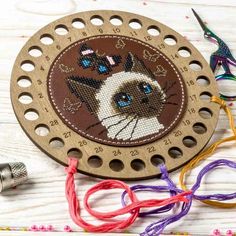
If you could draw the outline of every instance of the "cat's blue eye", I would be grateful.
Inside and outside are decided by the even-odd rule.
[[[128,94],[124,93],[119,93],[115,95],[114,99],[118,107],[121,108],[126,107],[130,105],[132,101],[132,97]]]
[[[142,84],[141,82],[138,86],[140,90],[141,91],[146,94],[150,94],[153,90],[152,86],[150,84],[142,82]]]
[[[91,66],[91,60],[86,58],[87,59],[83,59],[82,58],[81,63],[83,67],[83,68],[87,68]]]

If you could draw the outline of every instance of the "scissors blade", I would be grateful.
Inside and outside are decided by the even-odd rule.
[[[198,21],[200,25],[204,32],[206,31],[207,27],[206,26],[200,17],[193,8],[192,10],[194,15]]]

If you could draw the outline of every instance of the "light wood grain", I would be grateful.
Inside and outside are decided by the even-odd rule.
[[[236,2],[232,0],[219,1],[187,0],[150,1],[128,0],[118,0],[114,1],[106,0],[88,1],[77,0],[71,9],[66,6],[68,1],[60,2],[65,8],[56,8],[55,1],[41,1],[49,3],[41,8],[35,8],[35,3],[39,1],[27,1],[29,6],[25,10],[22,1],[11,0],[2,2],[0,10],[0,67],[1,71],[0,78],[0,147],[1,153],[0,162],[23,161],[27,166],[30,178],[27,184],[17,187],[17,189],[5,192],[0,195],[0,204],[1,208],[0,221],[1,226],[28,226],[32,224],[52,224],[61,229],[66,224],[71,225],[74,229],[81,230],[72,223],[68,213],[64,192],[65,174],[63,168],[36,148],[21,129],[15,117],[11,106],[9,88],[11,70],[16,56],[23,45],[37,30],[54,20],[60,18],[65,14],[94,9],[109,9],[129,11],[147,16],[168,25],[189,39],[202,53],[207,60],[215,47],[203,39],[202,32],[191,12],[191,7],[195,8],[204,19],[208,22],[209,26],[225,40],[236,56],[236,29],[235,24]],[[195,201],[189,215],[179,222],[167,228],[165,232],[178,231],[187,231],[193,234],[201,233],[207,235],[215,228],[219,228],[225,231],[230,228],[236,231],[236,209],[227,210],[210,208]],[[217,171],[206,176],[202,185],[200,192],[210,193],[215,192],[236,192],[236,173],[231,170]],[[197,174],[201,167],[213,160],[224,158],[235,160],[235,143],[230,143],[221,148],[208,160],[202,165],[191,173],[188,183],[190,187],[194,182]],[[109,201],[102,202],[97,196],[93,205],[104,211],[118,208],[120,204],[118,194],[114,193],[109,196]],[[100,180],[77,174],[77,192],[81,199],[87,189]],[[230,135],[227,118],[222,111],[213,140]],[[157,216],[144,219],[139,219],[128,231],[139,234],[150,222],[157,221]],[[31,233],[19,232],[0,232],[0,235],[32,235]],[[162,181],[154,179],[140,182],[146,184],[158,184]],[[83,211],[82,214],[88,222],[97,222]],[[177,184],[178,171],[170,175]],[[145,194],[144,198],[154,197],[154,194]],[[232,104],[233,114],[236,114],[235,103]],[[227,90],[233,89],[231,84]]]

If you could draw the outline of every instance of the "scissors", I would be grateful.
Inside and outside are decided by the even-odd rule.
[[[226,43],[209,29],[193,8],[192,10],[193,12],[200,25],[204,32],[204,37],[208,40],[218,45],[218,49],[210,55],[210,66],[214,74],[215,73],[216,75],[217,67],[222,66],[225,72],[225,73],[216,76],[216,81],[225,80],[229,80],[236,81],[236,77],[231,71],[229,66],[231,65],[235,67],[236,67],[236,59],[235,59]],[[230,96],[222,94],[220,94],[221,98],[224,100],[228,101],[232,101],[236,100],[236,95],[234,96]]]

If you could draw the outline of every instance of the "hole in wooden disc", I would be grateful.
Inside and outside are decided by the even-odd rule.
[[[179,47],[178,54],[182,57],[190,57],[191,56],[191,52],[190,49],[189,49],[186,47],[181,47],[180,49]]]
[[[123,21],[123,20],[120,16],[114,15],[116,16],[112,16],[110,19],[110,23],[116,26],[118,26],[122,25]]]
[[[176,45],[177,41],[178,40],[174,37],[176,36],[171,35],[167,35],[166,37],[165,35],[164,41],[166,44],[171,46]]]
[[[211,93],[207,92],[202,92],[200,95],[200,99],[204,101],[210,102],[212,95]]]
[[[21,93],[18,98],[19,102],[23,104],[30,104],[33,100],[32,95],[29,93],[23,92],[25,93]]]
[[[54,42],[54,38],[49,34],[43,34],[40,38],[40,40],[43,44],[48,45],[52,44]]]
[[[77,18],[72,21],[72,25],[74,28],[81,29],[85,27],[85,23],[82,19],[78,18]]]
[[[196,139],[194,137],[190,136],[187,136],[183,138],[183,143],[186,147],[190,148],[194,147],[197,143]]]
[[[153,26],[149,26],[147,30],[148,34],[150,34],[152,36],[158,36],[160,34],[160,30],[157,26],[151,25]]]
[[[30,78],[26,76],[22,76],[18,78],[17,82],[19,86],[23,88],[31,86],[32,82]]]
[[[104,20],[101,16],[95,15],[96,16],[92,16],[90,20],[93,25],[99,26],[103,25],[104,21]]]
[[[161,164],[165,163],[165,159],[160,155],[153,155],[151,158],[151,163],[155,166],[157,167]]]
[[[197,83],[201,86],[208,86],[210,83],[210,81],[207,77],[203,76],[199,76],[197,79]]]
[[[189,67],[194,71],[201,71],[202,70],[202,66],[200,62],[196,61],[193,61],[189,63]]]
[[[123,162],[121,160],[115,159],[113,160],[109,163],[109,166],[112,170],[116,172],[121,172],[119,171],[123,170],[124,166]]]
[[[49,142],[50,147],[55,149],[59,149],[63,147],[64,146],[64,142],[61,138],[55,137],[56,138],[52,138]]]
[[[35,133],[40,136],[47,136],[49,133],[49,127],[47,125],[43,124],[40,124],[36,126],[35,129]]]
[[[145,164],[142,160],[138,159],[136,159],[131,162],[131,167],[136,171],[143,171],[141,170],[145,169]]]
[[[212,111],[208,108],[204,107],[205,108],[201,108],[199,111],[199,115],[204,119],[210,119],[212,116],[213,115]]]
[[[171,157],[175,159],[178,158],[182,157],[183,155],[182,150],[180,148],[176,147],[173,147],[169,149],[168,153]]]
[[[31,56],[34,57],[40,57],[42,54],[42,49],[40,47],[36,46],[31,46],[33,47],[30,47],[28,51]]]
[[[81,159],[83,154],[82,153],[78,148],[71,148],[67,153],[68,157],[74,157],[78,159]]]
[[[32,61],[26,60],[28,61],[23,61],[21,64],[22,71],[23,70],[27,72],[33,71],[35,67],[34,63]]]
[[[98,168],[102,166],[102,159],[98,156],[91,156],[88,160],[89,167],[90,166],[94,168]]]
[[[203,134],[206,133],[207,129],[205,125],[203,123],[197,122],[199,123],[196,123],[193,125],[193,129],[195,133],[199,134]]]
[[[65,35],[69,33],[67,32],[69,32],[67,27],[65,25],[59,24],[61,25],[57,25],[55,28],[55,30],[56,34],[61,35]]]
[[[33,109],[29,109],[25,111],[24,115],[27,120],[32,121],[37,120],[39,118],[39,114],[38,114],[37,110]]]
[[[133,29],[140,29],[142,26],[142,24],[140,20],[136,19],[133,19],[129,21],[129,26]]]

